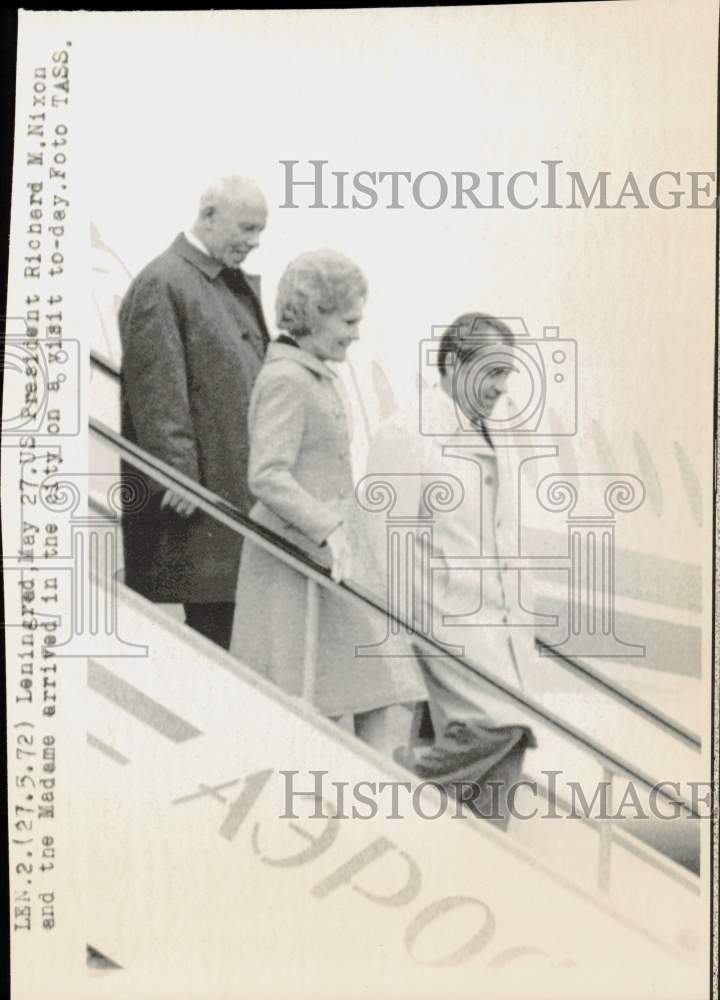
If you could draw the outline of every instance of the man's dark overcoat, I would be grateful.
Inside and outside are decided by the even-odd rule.
[[[122,372],[122,432],[125,437],[222,497],[246,514],[253,502],[247,486],[248,443],[247,416],[250,393],[264,358],[268,337],[259,298],[259,278],[239,272],[228,275],[220,263],[203,253],[180,234],[168,249],[145,267],[131,284],[121,306],[119,321],[123,351]],[[215,602],[234,601],[242,539],[199,510],[187,519],[159,505],[166,487],[147,481],[151,497],[140,511],[123,516],[126,584],[152,600],[167,602]],[[137,471],[126,463],[123,474],[137,476]]]

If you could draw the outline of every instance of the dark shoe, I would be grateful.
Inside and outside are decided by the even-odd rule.
[[[442,743],[419,755],[415,762],[414,773],[423,778],[431,778],[445,782],[466,778],[478,780],[500,760],[514,748],[524,746],[528,731],[523,727],[502,727],[491,729],[479,726],[474,727],[454,720],[447,725]]]
[[[459,773],[480,764],[479,773],[483,771],[488,764],[488,751],[486,747],[472,745],[465,748],[454,750],[448,747],[436,746],[419,755],[414,764],[414,771],[420,778],[449,781]],[[494,762],[495,754],[491,754],[491,761]]]
[[[416,754],[410,747],[397,747],[392,754],[395,762],[423,779],[433,779],[450,782],[458,777],[458,772],[473,768],[474,773],[481,772],[493,762],[495,755],[489,760],[488,749],[477,746],[455,750],[446,747],[436,746]],[[472,766],[482,764],[480,769]]]

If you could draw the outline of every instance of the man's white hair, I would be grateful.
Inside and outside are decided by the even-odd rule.
[[[312,319],[317,312],[332,313],[367,295],[368,286],[365,276],[356,264],[335,250],[324,248],[301,254],[288,265],[279,282],[276,300],[276,320],[278,328],[296,336],[301,336],[310,332]]]
[[[265,197],[255,181],[249,178],[234,175],[230,175],[218,179],[205,190],[201,196],[199,206],[199,214],[202,215],[207,208],[217,208],[225,204],[242,204],[253,201],[265,203]]]

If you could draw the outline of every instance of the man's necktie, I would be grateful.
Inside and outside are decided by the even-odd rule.
[[[232,268],[223,268],[221,274],[225,282],[232,291],[237,294],[246,294],[249,290],[247,283],[241,270]]]
[[[494,446],[482,417],[477,417],[471,421],[473,428],[479,433],[490,448],[494,450]]]
[[[223,268],[220,273],[223,280],[232,293],[243,301],[251,310],[256,319],[262,334],[267,339],[265,323],[261,308],[253,290],[248,282],[242,270],[234,268]]]

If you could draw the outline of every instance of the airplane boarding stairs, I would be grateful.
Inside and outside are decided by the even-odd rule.
[[[656,709],[552,659],[543,659],[535,690],[523,696],[507,691],[536,733],[539,748],[526,754],[525,776],[539,785],[539,796],[524,788],[516,801],[517,811],[536,816],[513,820],[504,835],[450,801],[443,813],[440,794],[318,714],[304,698],[292,698],[185,626],[165,607],[151,604],[124,587],[99,549],[90,565],[100,601],[113,608],[116,631],[126,645],[124,652],[88,660],[87,802],[93,832],[88,844],[88,879],[93,887],[88,942],[119,967],[97,978],[98,997],[120,976],[125,994],[139,997],[160,986],[180,959],[188,996],[233,995],[232,981],[267,982],[274,996],[306,990],[322,995],[349,995],[332,977],[318,984],[317,969],[343,969],[343,981],[373,995],[476,996],[479,973],[497,992],[540,974],[551,995],[592,995],[591,984],[603,983],[599,995],[642,995],[650,982],[663,984],[659,995],[690,997],[704,980],[708,902],[696,872],[703,824],[687,794],[687,781],[702,781],[698,739]],[[107,456],[122,454],[160,482],[187,493],[205,509],[295,564],[314,586],[336,586],[306,559],[241,520],[227,505],[148,456],[93,418],[91,435]],[[680,793],[661,799],[663,812],[679,817],[658,822],[567,818],[572,779],[591,798],[600,781],[609,781],[615,810],[630,786],[647,807],[648,787],[661,780],[680,782]],[[360,782],[377,805],[376,816],[350,819],[354,805],[364,817],[371,811],[352,795]],[[93,511],[113,522],[100,491],[90,491]],[[402,990],[387,978],[387,968],[403,968]],[[570,678],[559,700],[552,683],[561,674]],[[547,780],[550,771],[560,771],[554,790]]]
[[[678,996],[696,996],[691,986],[701,967],[704,901],[697,880],[656,852],[623,836],[604,843],[602,832],[578,820],[514,821],[506,835],[451,806],[439,819],[424,818],[412,809],[408,792],[397,796],[401,820],[386,818],[391,809],[388,794],[377,796],[384,815],[365,820],[345,818],[354,805],[349,790],[360,782],[418,782],[412,776],[249,669],[118,582],[116,607],[121,634],[147,650],[147,655],[93,659],[88,666],[86,801],[92,834],[88,841],[89,943],[121,968],[97,977],[98,998],[118,976],[125,996],[142,996],[147,983],[157,990],[180,968],[190,996],[215,996],[232,980],[272,984],[277,995],[288,995],[300,983],[320,995],[349,995],[330,975],[324,987],[314,977],[318,968],[343,969],[343,982],[364,986],[370,995],[384,996],[386,966],[403,969],[408,996],[476,996],[478,983],[519,983],[532,975],[578,996],[593,982],[603,982],[603,995],[641,996],[646,976]],[[427,788],[417,809],[432,818],[443,803]],[[316,800],[287,793],[316,791],[314,772],[321,772],[322,815],[316,815]],[[598,857],[606,858],[608,881],[597,888]],[[347,782],[344,808],[339,808],[335,782]]]

